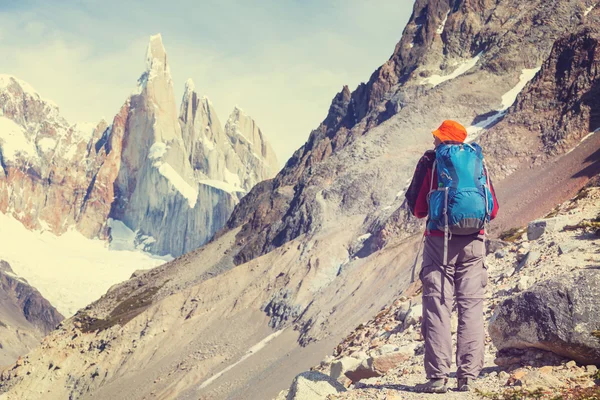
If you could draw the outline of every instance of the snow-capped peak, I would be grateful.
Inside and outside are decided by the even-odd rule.
[[[3,90],[14,84],[20,87],[23,92],[37,100],[43,101],[48,105],[52,107],[58,108],[58,106],[52,101],[41,97],[37,91],[30,84],[11,75],[5,74],[0,74],[0,90]]]
[[[185,86],[185,93],[189,93],[190,92],[195,91],[195,85],[192,79],[190,78],[189,77],[186,81]]]

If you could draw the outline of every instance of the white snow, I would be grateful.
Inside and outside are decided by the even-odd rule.
[[[11,75],[4,74],[0,74],[0,89],[5,89],[11,84],[13,80],[19,85],[24,92],[36,98],[41,98],[37,92],[31,85],[26,82],[19,79]]]
[[[93,133],[96,128],[98,124],[89,122],[78,122],[74,124],[73,128],[79,138],[86,141],[86,142],[90,140],[93,135]]]
[[[195,85],[192,79],[190,78],[188,78],[185,83],[185,92],[191,92],[195,90]]]
[[[211,151],[215,149],[215,144],[209,139],[203,136],[201,140],[205,148]],[[207,128],[208,130],[208,127]]]
[[[571,153],[572,152],[582,144],[589,139],[595,134],[599,132],[600,130],[600,128],[590,133],[589,134],[582,138],[580,142],[566,153],[564,154],[566,155]]]
[[[5,159],[15,160],[18,154],[28,157],[37,157],[37,152],[35,146],[26,136],[26,131],[20,126],[9,118],[4,117],[0,117],[0,149],[2,150],[2,154]]]
[[[481,52],[471,59],[465,61],[461,63],[459,63],[457,67],[451,74],[443,76],[439,75],[433,75],[421,81],[420,85],[427,85],[429,84],[435,87],[442,83],[456,78],[464,74],[476,65],[483,54],[483,52]]]
[[[70,231],[58,237],[50,232],[30,231],[12,217],[0,213],[0,243],[2,243],[2,253],[0,257],[8,262],[16,274],[24,278],[58,309],[66,317],[73,315],[76,311],[100,297],[114,284],[128,279],[135,270],[148,269],[170,261],[171,257],[159,257],[138,251],[112,251],[106,241],[86,238],[76,231]]]
[[[239,177],[237,174],[233,173],[227,168],[225,168],[224,173],[224,178],[225,182],[230,184],[236,187],[241,187],[242,185]]]
[[[363,235],[362,235],[357,238],[358,241],[364,241],[370,238],[372,235],[371,233],[367,233]]]
[[[503,118],[507,111],[514,103],[519,94],[524,88],[536,75],[539,71],[540,67],[536,68],[530,69],[523,69],[521,73],[519,81],[517,85],[503,95],[501,108],[484,120],[479,122],[478,123],[467,128],[468,136],[468,141],[470,142],[478,138],[484,129],[486,129],[502,118]]]
[[[134,250],[135,246],[134,242],[135,242],[136,233],[132,230],[124,223],[121,221],[110,218],[108,221],[108,225],[110,229],[110,238],[111,236],[109,247],[112,250],[122,251],[125,250]]]
[[[589,7],[588,7],[584,13],[584,16],[586,16],[599,4],[597,3],[593,5]]]
[[[149,150],[148,157],[149,159],[154,161],[153,166],[157,168],[160,174],[168,180],[171,185],[187,199],[190,208],[194,208],[196,204],[198,195],[198,190],[191,185],[170,165],[162,160],[163,157],[168,149],[168,144],[161,142],[155,142]]]
[[[443,32],[444,31],[447,20],[450,13],[450,10],[449,10],[446,15],[445,18],[442,23],[438,28],[436,31],[436,33],[441,35]]]
[[[245,355],[241,357],[241,359],[236,362],[225,368],[202,383],[199,387],[199,389],[203,389],[209,385],[221,376],[241,363],[251,356],[259,351],[264,348],[267,344],[280,335],[284,332],[286,328],[275,332],[265,338],[254,346],[249,349]]]
[[[149,151],[148,156],[149,159],[154,160],[161,159],[167,151],[168,147],[165,143],[161,142],[156,142],[150,147]]]
[[[37,144],[39,149],[43,152],[48,152],[55,149],[57,144],[55,139],[47,137],[43,137],[45,138],[40,139]]]
[[[187,200],[190,208],[194,208],[196,204],[198,195],[198,191],[184,180],[177,172],[176,170],[172,168],[169,164],[161,162],[153,164],[157,166],[160,173],[162,175],[173,185],[175,189],[181,193]]]
[[[240,192],[244,193],[246,191],[240,187],[236,187],[228,183],[222,181],[216,180],[200,180],[199,183],[202,184],[213,187],[215,188],[229,193],[232,194],[236,192]]]
[[[5,74],[0,74],[0,90],[5,89],[11,84],[13,80],[19,85],[25,94],[27,94],[36,99],[44,102],[57,110],[58,106],[53,101],[48,99],[42,98],[39,94],[30,84],[15,77],[11,75]]]
[[[531,69],[523,69],[518,84],[513,88],[502,96],[502,106],[501,110],[505,110],[514,104],[518,95],[530,81],[534,78],[536,74],[540,71],[541,67]]]

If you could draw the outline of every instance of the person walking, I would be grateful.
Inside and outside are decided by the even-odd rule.
[[[481,147],[475,143],[465,143],[467,131],[460,123],[447,119],[433,134],[435,150],[428,150],[418,162],[412,181],[406,194],[407,203],[412,214],[418,218],[427,218],[422,266],[419,276],[423,285],[423,311],[422,332],[425,342],[424,365],[428,381],[415,387],[416,391],[430,393],[447,393],[452,354],[451,314],[455,304],[458,311],[458,320],[456,362],[457,390],[468,391],[484,365],[484,331],[483,304],[488,277],[485,263],[485,225],[497,215],[499,207],[491,180],[486,169]]]

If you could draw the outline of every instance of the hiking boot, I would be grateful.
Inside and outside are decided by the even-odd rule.
[[[457,391],[467,392],[470,391],[474,380],[471,378],[459,378],[457,381]]]
[[[446,393],[448,389],[447,386],[447,379],[443,378],[437,379],[429,379],[426,383],[420,384],[415,385],[415,391],[419,393]]]

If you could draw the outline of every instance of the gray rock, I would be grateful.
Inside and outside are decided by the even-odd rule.
[[[418,323],[422,317],[422,304],[418,304],[411,307],[404,321],[404,327],[405,329]]]
[[[505,249],[501,249],[495,252],[495,257],[499,259],[505,258],[507,255],[508,254],[506,250]]]
[[[561,387],[564,385],[562,381],[556,377],[550,374],[536,370],[528,373],[520,379],[522,386],[530,390],[543,389],[552,389]]]
[[[521,292],[522,292],[528,289],[530,285],[529,279],[530,278],[526,276],[522,276],[519,280],[517,286],[517,290]]]
[[[395,319],[400,322],[404,322],[405,319],[410,309],[410,302],[406,301],[400,305],[395,315]]]
[[[336,361],[331,364],[331,371],[330,375],[333,379],[337,380],[344,375],[346,371],[356,369],[362,360],[352,357],[343,357]]]
[[[520,349],[535,348],[549,351],[584,364],[600,364],[600,340],[598,336],[600,329],[600,321],[597,317],[600,313],[600,270],[585,270],[575,273],[567,274],[534,286],[523,293],[506,300],[498,306],[489,326],[489,333],[498,351],[514,348]]]
[[[561,229],[566,223],[564,217],[553,217],[555,218],[550,218],[533,221],[528,225],[527,236],[528,240],[536,240],[543,236],[546,232],[555,232]]]
[[[300,374],[294,379],[287,395],[287,400],[320,400],[326,398],[327,395],[334,394],[347,391],[345,387],[334,379],[320,372],[314,371],[308,371]]]
[[[386,344],[374,350],[373,354],[378,355],[382,355],[394,352],[399,350],[398,347],[392,344]]]
[[[503,274],[503,276],[506,278],[513,276],[515,272],[515,268],[513,267],[509,267]]]
[[[369,358],[363,361],[353,369],[345,372],[346,377],[350,379],[353,382],[357,382],[364,379],[383,376],[389,371],[397,367],[404,362],[411,358],[414,353],[414,350],[409,352],[399,351]]]
[[[507,247],[508,243],[504,241],[497,239],[487,239],[486,242],[486,253],[489,254],[496,253],[505,247]]]
[[[572,252],[578,249],[579,245],[574,241],[567,241],[559,244],[559,254],[567,254]]]
[[[538,251],[532,250],[527,253],[527,254],[521,261],[519,264],[518,268],[519,270],[525,267],[528,267],[532,265],[537,261],[538,261],[542,254]]]

